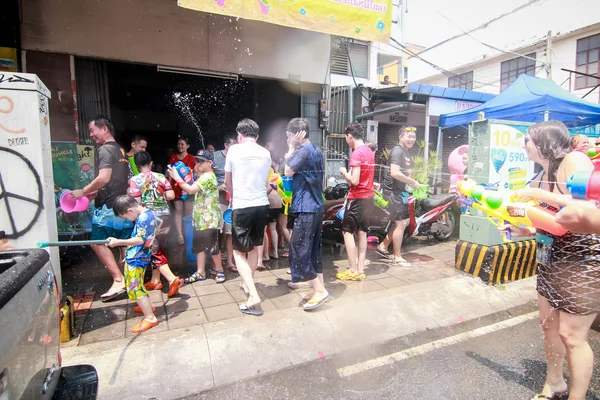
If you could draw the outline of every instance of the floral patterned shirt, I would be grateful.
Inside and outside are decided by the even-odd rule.
[[[156,218],[152,211],[146,210],[137,217],[131,237],[134,238],[139,238],[143,240],[143,244],[134,246],[127,247],[125,259],[128,264],[134,267],[138,267],[143,268],[149,265],[151,260],[152,247],[157,228],[160,224],[160,219]]]
[[[195,196],[192,218],[195,230],[219,229],[222,217],[219,205],[218,183],[214,172],[205,172],[200,175],[193,185],[197,186],[201,189]]]

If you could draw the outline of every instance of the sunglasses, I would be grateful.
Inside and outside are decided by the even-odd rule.
[[[414,127],[405,127],[403,128],[405,132],[416,132],[416,128]]]

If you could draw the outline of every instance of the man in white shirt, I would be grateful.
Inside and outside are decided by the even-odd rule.
[[[249,296],[247,301],[239,307],[240,311],[245,314],[259,316],[264,313],[260,305],[261,300],[256,289],[253,279],[259,256],[256,247],[262,245],[269,212],[269,203],[267,195],[268,175],[271,164],[270,152],[256,143],[259,136],[259,128],[256,122],[250,119],[244,119],[237,124],[237,144],[230,147],[227,154],[225,166],[225,184],[227,192],[231,194],[232,208],[232,235],[234,251],[234,256],[238,271],[244,282],[239,287]]]

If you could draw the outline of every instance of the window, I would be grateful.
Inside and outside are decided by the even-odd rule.
[[[532,53],[525,56],[530,58],[521,57],[502,62],[501,65],[501,91],[505,90],[509,86],[516,80],[519,75],[524,74],[532,76],[535,76],[535,63],[536,53]]]
[[[353,75],[358,78],[368,78],[368,70],[369,48],[367,43],[341,37],[332,36],[331,39],[330,67],[331,73],[345,75]]]
[[[468,72],[454,76],[448,78],[448,88],[453,88],[469,90],[473,90],[473,70]]]
[[[600,34],[577,40],[576,71],[591,75],[595,75],[600,76],[598,66],[599,62],[600,42]],[[581,75],[577,75],[575,79],[575,89],[580,89],[592,87],[600,84],[600,79],[598,79]]]

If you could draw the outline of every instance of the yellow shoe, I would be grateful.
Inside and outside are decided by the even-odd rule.
[[[357,275],[356,273],[353,273],[348,270],[347,269],[346,271],[336,274],[336,278],[342,280],[355,280],[355,279]]]
[[[357,281],[361,281],[367,279],[367,277],[365,273],[361,273],[359,274],[357,273],[352,280]]]

